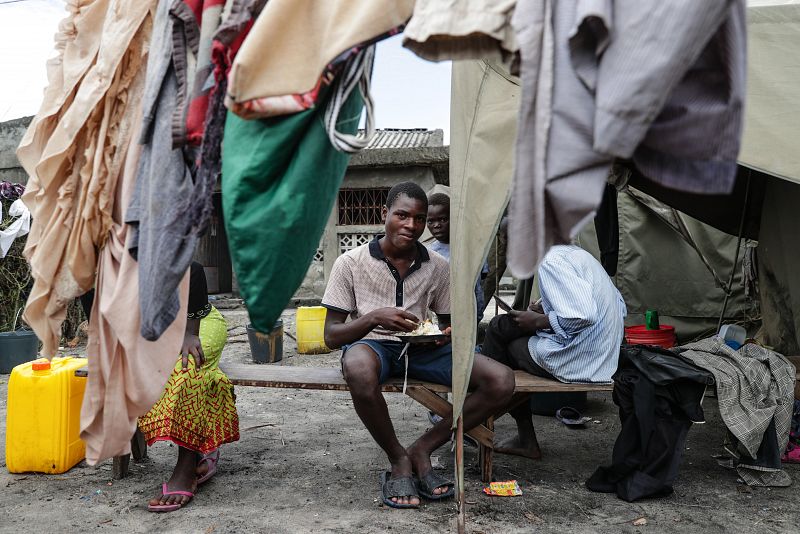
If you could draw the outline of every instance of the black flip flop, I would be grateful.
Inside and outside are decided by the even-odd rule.
[[[414,509],[420,506],[418,505],[394,503],[390,498],[411,497],[415,497],[419,498],[419,494],[413,478],[409,476],[395,478],[391,478],[391,472],[387,471],[381,474],[381,484],[382,500],[384,504],[390,507],[400,509]]]
[[[436,501],[448,498],[453,497],[455,493],[454,483],[431,469],[426,475],[419,477],[416,481],[419,493],[422,497],[429,500]],[[442,486],[449,486],[449,490],[442,494],[433,494],[434,490]]]
[[[592,421],[590,417],[583,416],[577,409],[570,407],[563,407],[556,411],[555,418],[570,428],[583,428],[586,422]]]

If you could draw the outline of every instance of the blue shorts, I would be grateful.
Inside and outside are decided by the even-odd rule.
[[[419,345],[410,345],[406,356],[400,357],[405,343],[400,341],[380,340],[359,340],[343,347],[343,359],[350,348],[360,344],[370,347],[376,354],[380,364],[380,375],[379,380],[381,384],[393,377],[403,377],[405,373],[405,358],[408,357],[408,377],[419,380],[450,386],[452,382],[452,344],[441,346]]]

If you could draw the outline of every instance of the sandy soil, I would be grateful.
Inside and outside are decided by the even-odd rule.
[[[170,514],[150,514],[144,505],[169,475],[177,453],[175,447],[161,442],[150,448],[147,460],[132,465],[129,478],[112,482],[110,461],[92,468],[82,463],[63,475],[9,474],[5,468],[5,453],[0,451],[0,532],[266,532],[283,533],[306,532],[447,532],[453,529],[456,512],[454,503],[426,503],[417,511],[390,510],[380,504],[378,476],[388,463],[354,414],[348,393],[246,388],[237,388],[237,406],[240,414],[241,440],[223,448],[220,470],[186,509]],[[610,495],[590,493],[583,484],[597,466],[608,462],[620,426],[610,394],[591,395],[587,411],[596,421],[583,430],[570,430],[551,418],[535,417],[545,459],[538,461],[495,455],[495,479],[517,479],[525,494],[515,498],[489,498],[482,493],[475,449],[466,447],[468,532],[755,532],[800,532],[800,496],[795,487],[783,489],[749,488],[737,483],[736,474],[719,467],[711,456],[719,453],[724,430],[713,398],[706,399],[707,424],[694,426],[689,434],[681,473],[671,497],[631,504]],[[426,410],[407,397],[395,393],[386,396],[401,442],[409,443],[429,426]],[[297,355],[292,338],[284,337],[284,366],[338,366],[339,352],[322,355]],[[235,328],[223,357],[227,361],[250,362],[244,328]],[[453,456],[445,446],[435,454],[443,473],[453,472]],[[8,376],[0,375],[0,419],[5,420]],[[224,310],[232,328],[247,322],[244,310]],[[506,416],[497,423],[499,434],[511,432],[514,422]],[[286,332],[294,333],[294,313],[284,313]],[[796,484],[800,473],[796,466],[787,466]],[[5,424],[0,429],[0,440],[5,438]]]

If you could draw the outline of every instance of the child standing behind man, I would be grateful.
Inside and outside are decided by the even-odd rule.
[[[449,226],[450,208],[450,199],[447,194],[439,192],[431,195],[428,200],[428,210],[427,227],[435,239],[428,245],[430,249],[438,253],[444,257],[449,261],[450,257],[450,230]],[[485,305],[483,291],[481,285],[481,280],[486,277],[489,271],[488,263],[484,262],[480,276],[476,282],[475,289],[477,312],[477,320],[479,324],[484,315]]]

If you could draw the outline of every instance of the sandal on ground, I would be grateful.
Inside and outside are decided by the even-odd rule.
[[[208,469],[205,474],[204,474],[197,479],[197,484],[200,485],[211,479],[217,473],[217,465],[219,461],[220,453],[219,448],[203,456],[197,463],[197,467],[208,461]]]
[[[419,504],[402,504],[394,502],[390,499],[405,497],[409,498],[414,497],[419,497],[413,478],[409,476],[395,478],[391,478],[391,472],[388,471],[381,474],[382,496],[383,503],[388,506],[393,508],[404,509],[418,508]]]
[[[782,454],[781,461],[784,463],[800,463],[800,446],[795,445],[791,442],[787,443],[787,448],[783,455]]]
[[[570,407],[563,407],[557,410],[555,415],[556,419],[565,425],[572,428],[582,428],[587,422],[592,421],[590,417],[583,416],[577,409]]]
[[[162,485],[162,496],[185,496],[190,498],[190,500],[182,504],[155,504],[157,505],[148,504],[148,510],[152,512],[162,513],[175,511],[189,504],[194,497],[194,493],[189,491],[180,491],[182,490],[169,491],[165,481]]]
[[[455,493],[454,483],[443,476],[431,470],[426,475],[422,476],[417,479],[417,487],[421,496],[429,500],[435,501],[453,497]],[[438,495],[434,493],[434,489],[449,485],[448,491]]]

